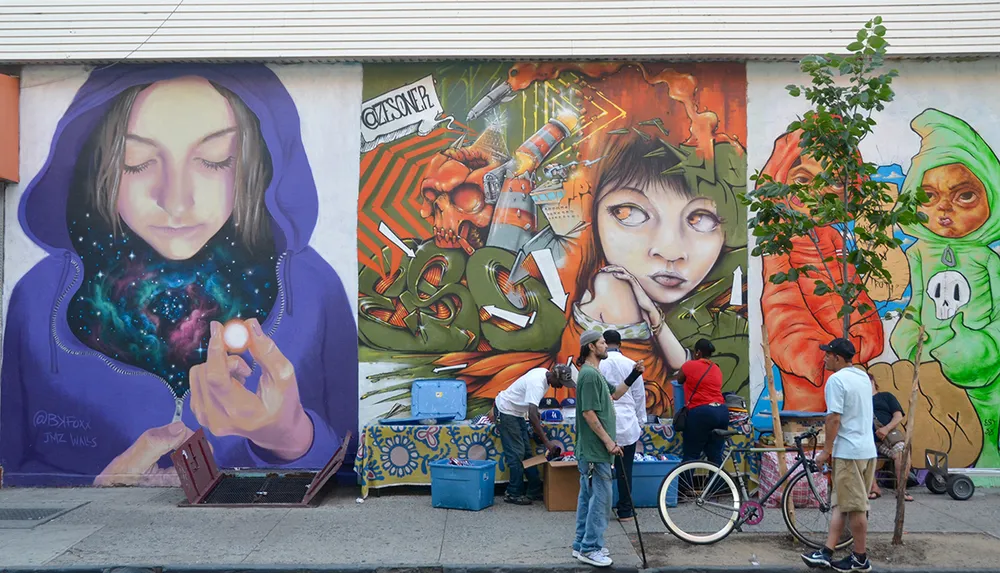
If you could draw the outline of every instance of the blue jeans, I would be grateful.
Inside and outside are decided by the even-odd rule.
[[[689,410],[685,429],[683,433],[683,462],[699,460],[703,453],[711,463],[718,465],[722,464],[725,439],[712,436],[712,429],[727,429],[729,424],[729,415],[728,408],[724,405],[715,406],[703,405]]]
[[[506,491],[506,495],[512,497],[519,497],[525,495],[524,478],[528,479],[527,495],[540,497],[542,493],[542,487],[538,467],[524,468],[522,461],[532,456],[530,436],[528,430],[528,422],[522,418],[505,414],[499,413],[497,420],[501,443],[504,452],[504,456],[509,472],[509,481]]]
[[[590,463],[578,457],[578,468],[581,475],[576,520],[576,532],[572,550],[587,554],[605,547],[604,535],[611,514],[612,498],[612,482],[613,478],[611,463]]]

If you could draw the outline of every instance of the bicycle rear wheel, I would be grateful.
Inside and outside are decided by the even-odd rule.
[[[713,464],[699,461],[691,461],[679,465],[664,478],[658,493],[658,506],[661,519],[668,530],[679,539],[692,544],[711,544],[725,538],[732,530],[739,515],[741,500],[735,483],[728,473]],[[676,495],[676,504],[670,504]]]
[[[825,545],[834,509],[829,507],[831,485],[827,479],[814,480],[819,500],[808,485],[805,472],[801,472],[789,480],[782,501],[782,513],[788,530],[798,540],[811,548],[820,549]],[[839,541],[834,549],[844,549],[852,543],[853,538],[846,522]],[[821,507],[821,502],[828,508],[824,511]],[[794,491],[796,486],[800,488],[799,492]]]

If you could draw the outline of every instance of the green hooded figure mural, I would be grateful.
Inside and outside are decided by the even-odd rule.
[[[922,137],[920,151],[913,159],[903,184],[903,193],[914,193],[922,187],[929,199],[920,209],[929,217],[926,223],[903,227],[904,232],[919,240],[906,251],[910,269],[912,318],[902,317],[891,336],[891,346],[901,359],[915,360],[919,325],[926,327],[922,361],[938,360],[946,376],[952,383],[966,390],[983,426],[984,436],[983,448],[976,467],[1000,467],[1000,452],[998,448],[998,424],[1000,414],[1000,256],[989,246],[1000,239],[1000,161],[984,140],[963,120],[935,109],[927,109],[911,122],[912,129]]]

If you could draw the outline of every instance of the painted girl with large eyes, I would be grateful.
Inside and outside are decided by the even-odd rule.
[[[176,480],[166,455],[200,428],[205,429],[221,467],[321,467],[339,446],[343,433],[356,427],[356,347],[352,313],[338,275],[308,244],[317,218],[317,192],[301,140],[296,106],[276,76],[265,66],[123,66],[93,72],[59,123],[47,163],[25,190],[19,217],[24,231],[48,254],[19,281],[12,294],[4,343],[1,461],[10,484],[161,484]]]
[[[650,158],[645,156],[660,146],[655,143],[645,144],[639,138],[614,147],[602,161],[596,192],[593,218],[596,259],[606,262],[593,277],[580,277],[593,283],[574,310],[575,319],[582,324],[598,322],[632,334],[627,338],[649,338],[660,349],[670,370],[676,370],[687,358],[687,352],[667,325],[663,307],[675,304],[700,285],[719,258],[725,239],[716,204],[712,199],[694,194],[683,174],[663,175],[666,171],[676,166],[676,159],[665,154]]]
[[[635,136],[611,138],[596,169],[590,246],[585,248],[576,288],[578,302],[572,308],[573,323],[577,329],[615,329],[622,334],[624,351],[632,358],[646,360],[647,405],[651,413],[664,414],[669,394],[661,382],[688,359],[693,337],[709,335],[729,340],[746,340],[745,319],[730,311],[717,312],[729,302],[733,268],[740,263],[731,245],[744,245],[744,237],[738,230],[742,220],[733,189],[742,183],[739,169],[732,170],[737,176],[730,181],[715,180],[715,169],[709,174],[704,165],[687,165],[685,161],[695,162],[693,148],[686,151],[657,140]],[[726,362],[727,390],[738,390],[743,380],[736,380],[735,372],[738,359],[733,353]],[[734,166],[742,159],[729,144],[717,146],[716,165],[735,156]],[[567,351],[567,340],[573,336],[563,336],[563,352]],[[699,181],[704,185],[699,193],[694,189]]]

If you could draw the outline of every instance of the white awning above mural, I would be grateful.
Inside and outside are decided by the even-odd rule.
[[[626,58],[747,59],[791,58],[843,48],[863,22],[879,14],[885,19],[894,56],[929,57],[1000,54],[1000,1],[861,0],[760,0],[692,0],[685,2],[654,0],[512,0],[501,2],[481,0],[356,1],[322,0],[6,0],[0,3],[0,63],[142,60],[364,60],[466,58]]]

